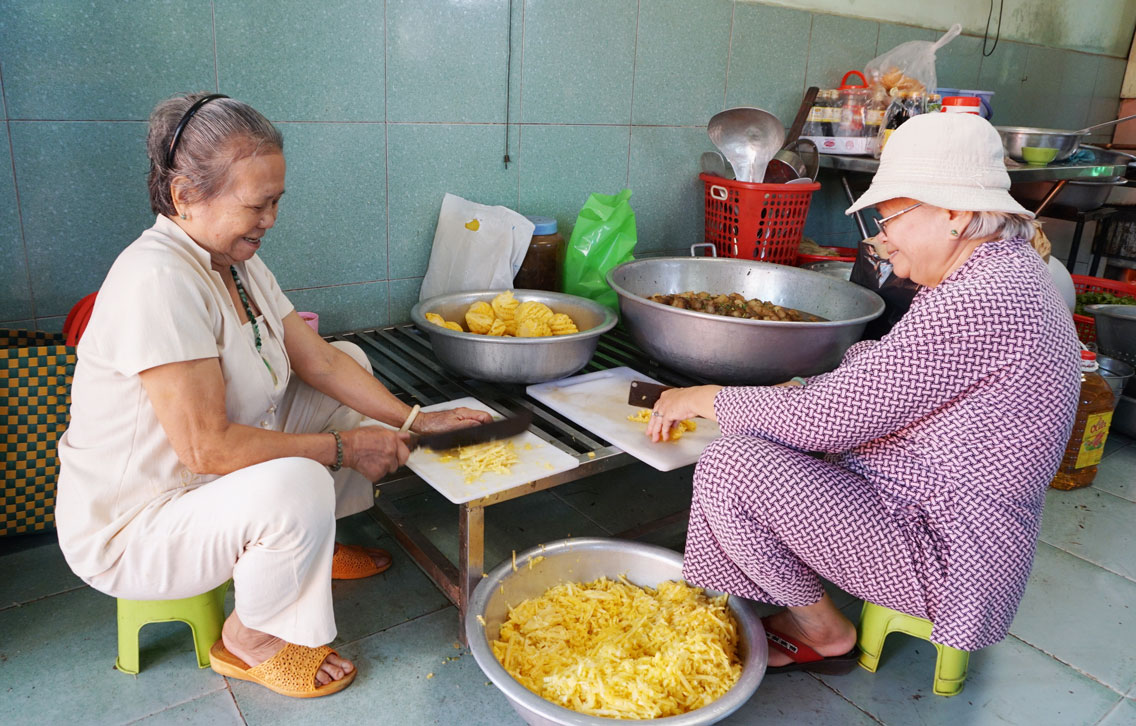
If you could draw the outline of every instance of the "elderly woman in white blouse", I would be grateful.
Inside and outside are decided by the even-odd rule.
[[[175,599],[200,594],[233,578],[236,604],[210,657],[215,671],[256,682],[283,694],[301,697],[326,695],[345,688],[356,676],[352,664],[324,646],[336,636],[330,579],[376,573],[390,566],[389,553],[335,545],[335,519],[373,506],[372,482],[397,469],[408,458],[407,435],[377,423],[427,433],[486,421],[487,414],[466,409],[420,415],[381,386],[357,346],[325,343],[298,315],[257,253],[275,222],[286,179],[282,135],[266,118],[245,104],[221,95],[196,94],[163,101],[151,115],[147,147],[150,160],[149,189],[156,222],[118,256],[99,291],[91,319],[80,343],[72,391],[71,425],[58,445],[61,464],[56,515],[61,547],[73,571],[98,590],[128,599]]]

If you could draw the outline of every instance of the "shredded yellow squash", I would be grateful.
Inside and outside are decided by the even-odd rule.
[[[495,655],[509,673],[530,691],[548,700],[581,713],[609,718],[646,719],[679,715],[707,705],[725,694],[741,676],[741,663],[737,652],[738,626],[727,606],[727,595],[710,598],[701,590],[676,581],[663,582],[655,589],[638,587],[626,581],[603,578],[586,584],[567,583],[552,588],[539,598],[529,599],[510,609],[509,616],[501,626],[499,639],[491,643]]]
[[[686,431],[697,431],[697,423],[691,419],[684,419],[675,423],[670,432],[666,441],[675,441],[681,438]],[[650,421],[652,410],[644,408],[640,408],[635,414],[628,415],[627,420],[634,422],[647,424]]]
[[[488,472],[504,474],[510,473],[510,469],[519,459],[512,440],[501,440],[460,447],[439,454],[439,461],[446,463],[456,460],[460,469],[465,477],[465,483],[472,483]]]

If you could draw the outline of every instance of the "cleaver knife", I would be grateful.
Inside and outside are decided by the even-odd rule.
[[[673,386],[668,386],[660,384],[637,380],[632,382],[630,385],[628,404],[639,407],[648,408],[652,408],[657,402],[664,391],[674,388]]]
[[[532,412],[523,410],[518,414],[484,424],[432,434],[424,435],[411,434],[411,438],[407,445],[410,450],[421,448],[439,451],[509,438],[526,431],[532,423]]]

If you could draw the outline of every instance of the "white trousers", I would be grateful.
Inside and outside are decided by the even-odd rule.
[[[118,537],[128,537],[125,552],[113,567],[87,581],[96,589],[126,599],[178,599],[203,593],[232,578],[237,615],[245,625],[300,645],[317,646],[330,642],[336,635],[331,593],[331,569],[336,519],[359,512],[373,506],[373,484],[350,468],[334,473],[311,459],[292,457],[268,461],[230,473],[141,512]],[[314,390],[293,375],[281,406],[284,432],[308,433],[380,424]],[[370,372],[370,363],[357,345],[333,342]]]

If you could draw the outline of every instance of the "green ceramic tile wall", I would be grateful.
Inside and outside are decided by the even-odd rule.
[[[806,84],[834,86],[843,72],[906,40],[935,38],[936,31],[733,0],[694,3],[665,0],[513,0],[488,0],[474,4],[452,0],[347,0],[332,6],[300,0],[102,0],[81,4],[68,0],[0,1],[0,324],[57,329],[71,304],[99,284],[116,254],[151,222],[145,191],[144,123],[154,103],[178,91],[217,90],[245,99],[281,125],[287,142],[289,194],[263,254],[299,307],[318,311],[323,333],[406,320],[427,264],[437,211],[445,191],[558,219],[566,238],[587,193],[634,189],[642,251],[681,250],[701,236],[701,190],[695,178],[698,153],[712,148],[703,127],[712,113],[734,105],[759,105],[789,124]],[[997,122],[1072,127],[1114,117],[1126,60],[1006,41],[984,59],[981,38],[961,37],[940,52],[940,85],[993,90]],[[851,244],[858,235],[842,215],[845,199],[831,178],[815,198],[806,232],[824,244]]]

